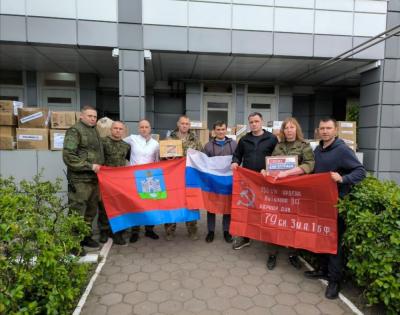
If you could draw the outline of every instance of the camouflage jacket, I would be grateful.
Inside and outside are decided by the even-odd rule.
[[[127,159],[129,162],[131,146],[122,140],[115,140],[108,136],[102,139],[103,146],[104,152],[104,165],[116,167],[121,166],[125,166],[127,163]]]
[[[101,139],[95,126],[91,127],[80,121],[67,130],[64,141],[63,156],[64,163],[66,164],[67,168],[68,179],[76,181],[86,181],[97,180],[97,176],[92,170],[92,164],[104,164],[104,158],[103,147]]]
[[[194,149],[200,151],[202,151],[202,145],[196,135],[193,131],[189,130],[188,135],[185,139],[182,139],[183,147],[183,155],[186,156],[186,153],[189,148]],[[175,139],[179,140],[180,139],[178,135],[178,129],[176,129],[170,134],[170,139]]]
[[[293,142],[281,142],[276,145],[272,154],[272,156],[285,155],[294,155],[298,156],[298,163],[299,167],[303,169],[306,174],[313,173],[315,163],[314,159],[314,155],[310,144],[305,141],[297,140]]]

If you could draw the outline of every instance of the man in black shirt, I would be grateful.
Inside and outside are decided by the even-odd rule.
[[[248,122],[251,131],[241,138],[236,149],[233,154],[231,168],[234,170],[240,165],[245,168],[258,172],[266,168],[265,157],[271,155],[278,141],[276,136],[262,128],[263,120],[261,113],[255,112],[248,115]],[[246,237],[236,238],[233,244],[233,249],[238,250],[250,245],[250,239]]]

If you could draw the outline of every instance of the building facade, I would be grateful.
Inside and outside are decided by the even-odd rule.
[[[346,120],[346,110],[351,106],[359,106],[359,151],[364,152],[364,163],[368,169],[380,178],[400,180],[400,119],[400,42],[397,34],[385,40],[382,33],[400,24],[400,0],[186,0],[58,0],[0,0],[0,99],[14,99],[23,101],[27,106],[41,106],[56,110],[78,110],[81,106],[89,104],[97,107],[100,115],[125,120],[131,130],[136,130],[137,121],[145,117],[151,121],[156,132],[163,136],[167,130],[174,128],[178,116],[185,113],[194,120],[207,121],[209,127],[216,119],[222,119],[233,125],[245,123],[247,114],[253,111],[261,111],[267,120],[281,120],[288,116],[294,116],[299,119],[307,137],[312,138],[318,119],[324,116],[333,116],[339,120]],[[0,161],[0,171],[7,167]],[[9,151],[7,157],[18,153]]]

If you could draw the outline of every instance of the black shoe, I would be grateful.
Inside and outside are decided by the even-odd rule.
[[[126,242],[123,237],[123,233],[121,232],[117,232],[119,233],[114,234],[113,239],[114,244],[119,245],[126,245]]]
[[[315,270],[311,271],[305,271],[304,274],[305,277],[311,279],[323,279],[328,280],[328,273],[324,271],[320,270]]]
[[[139,234],[137,233],[132,233],[130,238],[129,241],[130,243],[134,243],[138,241],[139,237]]]
[[[224,231],[224,238],[227,243],[232,243],[233,239],[229,232],[228,231]]]
[[[301,269],[301,264],[299,260],[297,255],[290,255],[288,258],[289,261],[291,265],[297,269]]]
[[[340,290],[340,286],[338,282],[330,281],[329,280],[327,288],[325,292],[325,297],[328,299],[336,299],[338,296]]]
[[[99,242],[102,243],[106,243],[108,241],[109,235],[108,231],[101,231],[100,233]]]
[[[155,240],[158,239],[159,239],[159,237],[154,231],[150,230],[151,231],[145,231],[145,236]]]
[[[208,232],[208,233],[205,239],[205,240],[207,243],[211,243],[214,239],[214,233],[215,232],[212,231]]]
[[[276,264],[276,259],[277,259],[275,255],[269,255],[267,262],[267,267],[269,270],[273,270],[275,268]]]
[[[90,237],[85,237],[81,243],[81,246],[85,246],[91,248],[97,248],[99,247],[99,243],[94,240]]]

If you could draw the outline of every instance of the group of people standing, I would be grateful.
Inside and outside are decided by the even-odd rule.
[[[298,159],[298,167],[277,173],[276,178],[313,173],[330,172],[332,180],[337,183],[340,198],[344,197],[353,185],[361,181],[365,176],[365,170],[353,152],[341,139],[337,138],[337,122],[331,118],[322,119],[319,123],[319,133],[322,140],[313,153],[310,145],[304,139],[301,127],[295,118],[289,117],[282,123],[279,138],[263,129],[263,118],[260,113],[254,112],[248,116],[249,133],[242,137],[238,143],[227,136],[227,124],[222,121],[214,122],[213,129],[215,136],[203,147],[194,132],[190,130],[190,119],[184,115],[179,117],[176,129],[170,134],[170,138],[182,140],[184,156],[189,148],[202,151],[210,157],[215,156],[232,155],[231,169],[235,169],[239,166],[267,175],[265,156],[296,155]],[[68,196],[70,207],[83,215],[87,224],[91,226],[98,211],[99,241],[105,243],[110,235],[118,245],[126,244],[123,232],[111,233],[104,207],[101,201],[96,174],[102,165],[111,166],[139,165],[159,161],[159,143],[151,137],[151,123],[144,119],[138,122],[138,133],[124,138],[126,127],[122,121],[116,121],[112,123],[110,136],[101,139],[96,129],[97,111],[88,105],[81,110],[80,121],[67,131],[64,142],[63,158],[68,170]],[[345,227],[343,219],[338,216],[338,251],[336,255],[321,255],[321,264],[318,270],[304,272],[307,278],[325,278],[330,280],[325,294],[327,298],[336,298],[339,292],[343,266],[342,248],[341,243]],[[229,232],[230,215],[224,214],[222,220],[223,236],[225,241],[229,243],[233,242],[233,249],[238,250],[250,245],[250,239],[242,237],[232,238]],[[216,215],[207,211],[207,224],[208,232],[204,241],[209,242],[214,241]],[[276,265],[279,245],[268,244],[269,255],[267,261],[267,266],[271,271]],[[189,239],[198,240],[197,221],[186,222]],[[165,228],[165,238],[172,241],[175,237],[176,223],[166,223]],[[289,263],[299,270],[301,266],[295,250],[289,250]],[[90,247],[98,247],[99,243],[88,234],[80,245]],[[154,239],[160,238],[154,231],[154,226],[145,226],[145,236]],[[129,241],[136,242],[139,238],[140,226],[131,229]]]

